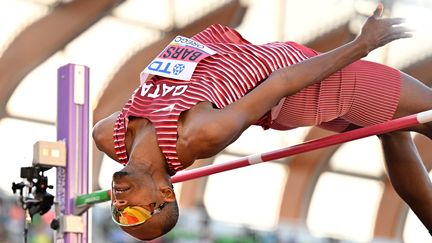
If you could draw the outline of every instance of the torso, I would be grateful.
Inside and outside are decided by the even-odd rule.
[[[190,143],[199,144],[194,137],[195,121],[217,109],[221,109],[241,98],[259,84],[275,70],[281,67],[290,65],[307,58],[292,44],[276,43],[263,46],[254,46],[243,39],[235,31],[225,27],[215,26],[194,37],[192,37],[217,51],[217,54],[201,61],[189,82],[156,77],[143,84],[135,93],[131,99],[125,106],[122,112],[122,116],[117,120],[115,132],[115,140],[116,150],[120,163],[126,164],[128,160],[126,150],[120,148],[124,145],[123,135],[128,129],[128,117],[141,117],[150,121],[155,128],[157,134],[158,144],[168,163],[171,175],[191,164],[195,158],[204,157],[204,154],[190,152]]]

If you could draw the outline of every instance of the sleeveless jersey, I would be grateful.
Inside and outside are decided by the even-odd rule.
[[[216,54],[207,57],[199,62],[190,80],[186,81],[155,76],[140,85],[126,104],[119,115],[115,124],[114,133],[115,150],[120,163],[127,164],[128,158],[125,143],[125,137],[129,117],[140,117],[148,119],[155,128],[159,146],[166,159],[170,175],[174,174],[183,168],[176,151],[178,121],[181,112],[188,110],[201,101],[208,101],[214,104],[217,108],[221,109],[239,99],[263,81],[274,71],[282,67],[288,66],[308,58],[300,49],[298,44],[291,42],[275,42],[262,45],[254,45],[242,38],[240,34],[233,29],[220,25],[213,25],[191,38],[214,50]],[[261,126],[270,118],[269,113],[256,123]]]

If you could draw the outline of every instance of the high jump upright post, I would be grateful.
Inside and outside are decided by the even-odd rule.
[[[90,156],[89,135],[89,130],[91,119],[89,108],[89,68],[83,65],[69,64],[58,68],[58,96],[57,119],[57,140],[66,142],[66,167],[57,167],[56,204],[56,209],[59,221],[59,226],[55,234],[55,243],[85,243],[91,241],[90,226],[90,214],[86,213],[79,215],[74,214],[75,205],[74,198],[78,195],[88,193],[91,179],[91,167],[89,161]]]

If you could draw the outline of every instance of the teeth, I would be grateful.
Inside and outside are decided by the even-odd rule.
[[[130,189],[128,188],[124,188],[126,189],[115,189],[115,192],[118,193],[122,193],[127,191],[128,190]]]

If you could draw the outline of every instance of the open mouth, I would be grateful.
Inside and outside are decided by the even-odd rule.
[[[113,191],[114,189],[114,193],[119,194],[127,192],[129,189],[130,191],[130,187],[126,187],[114,186]]]

